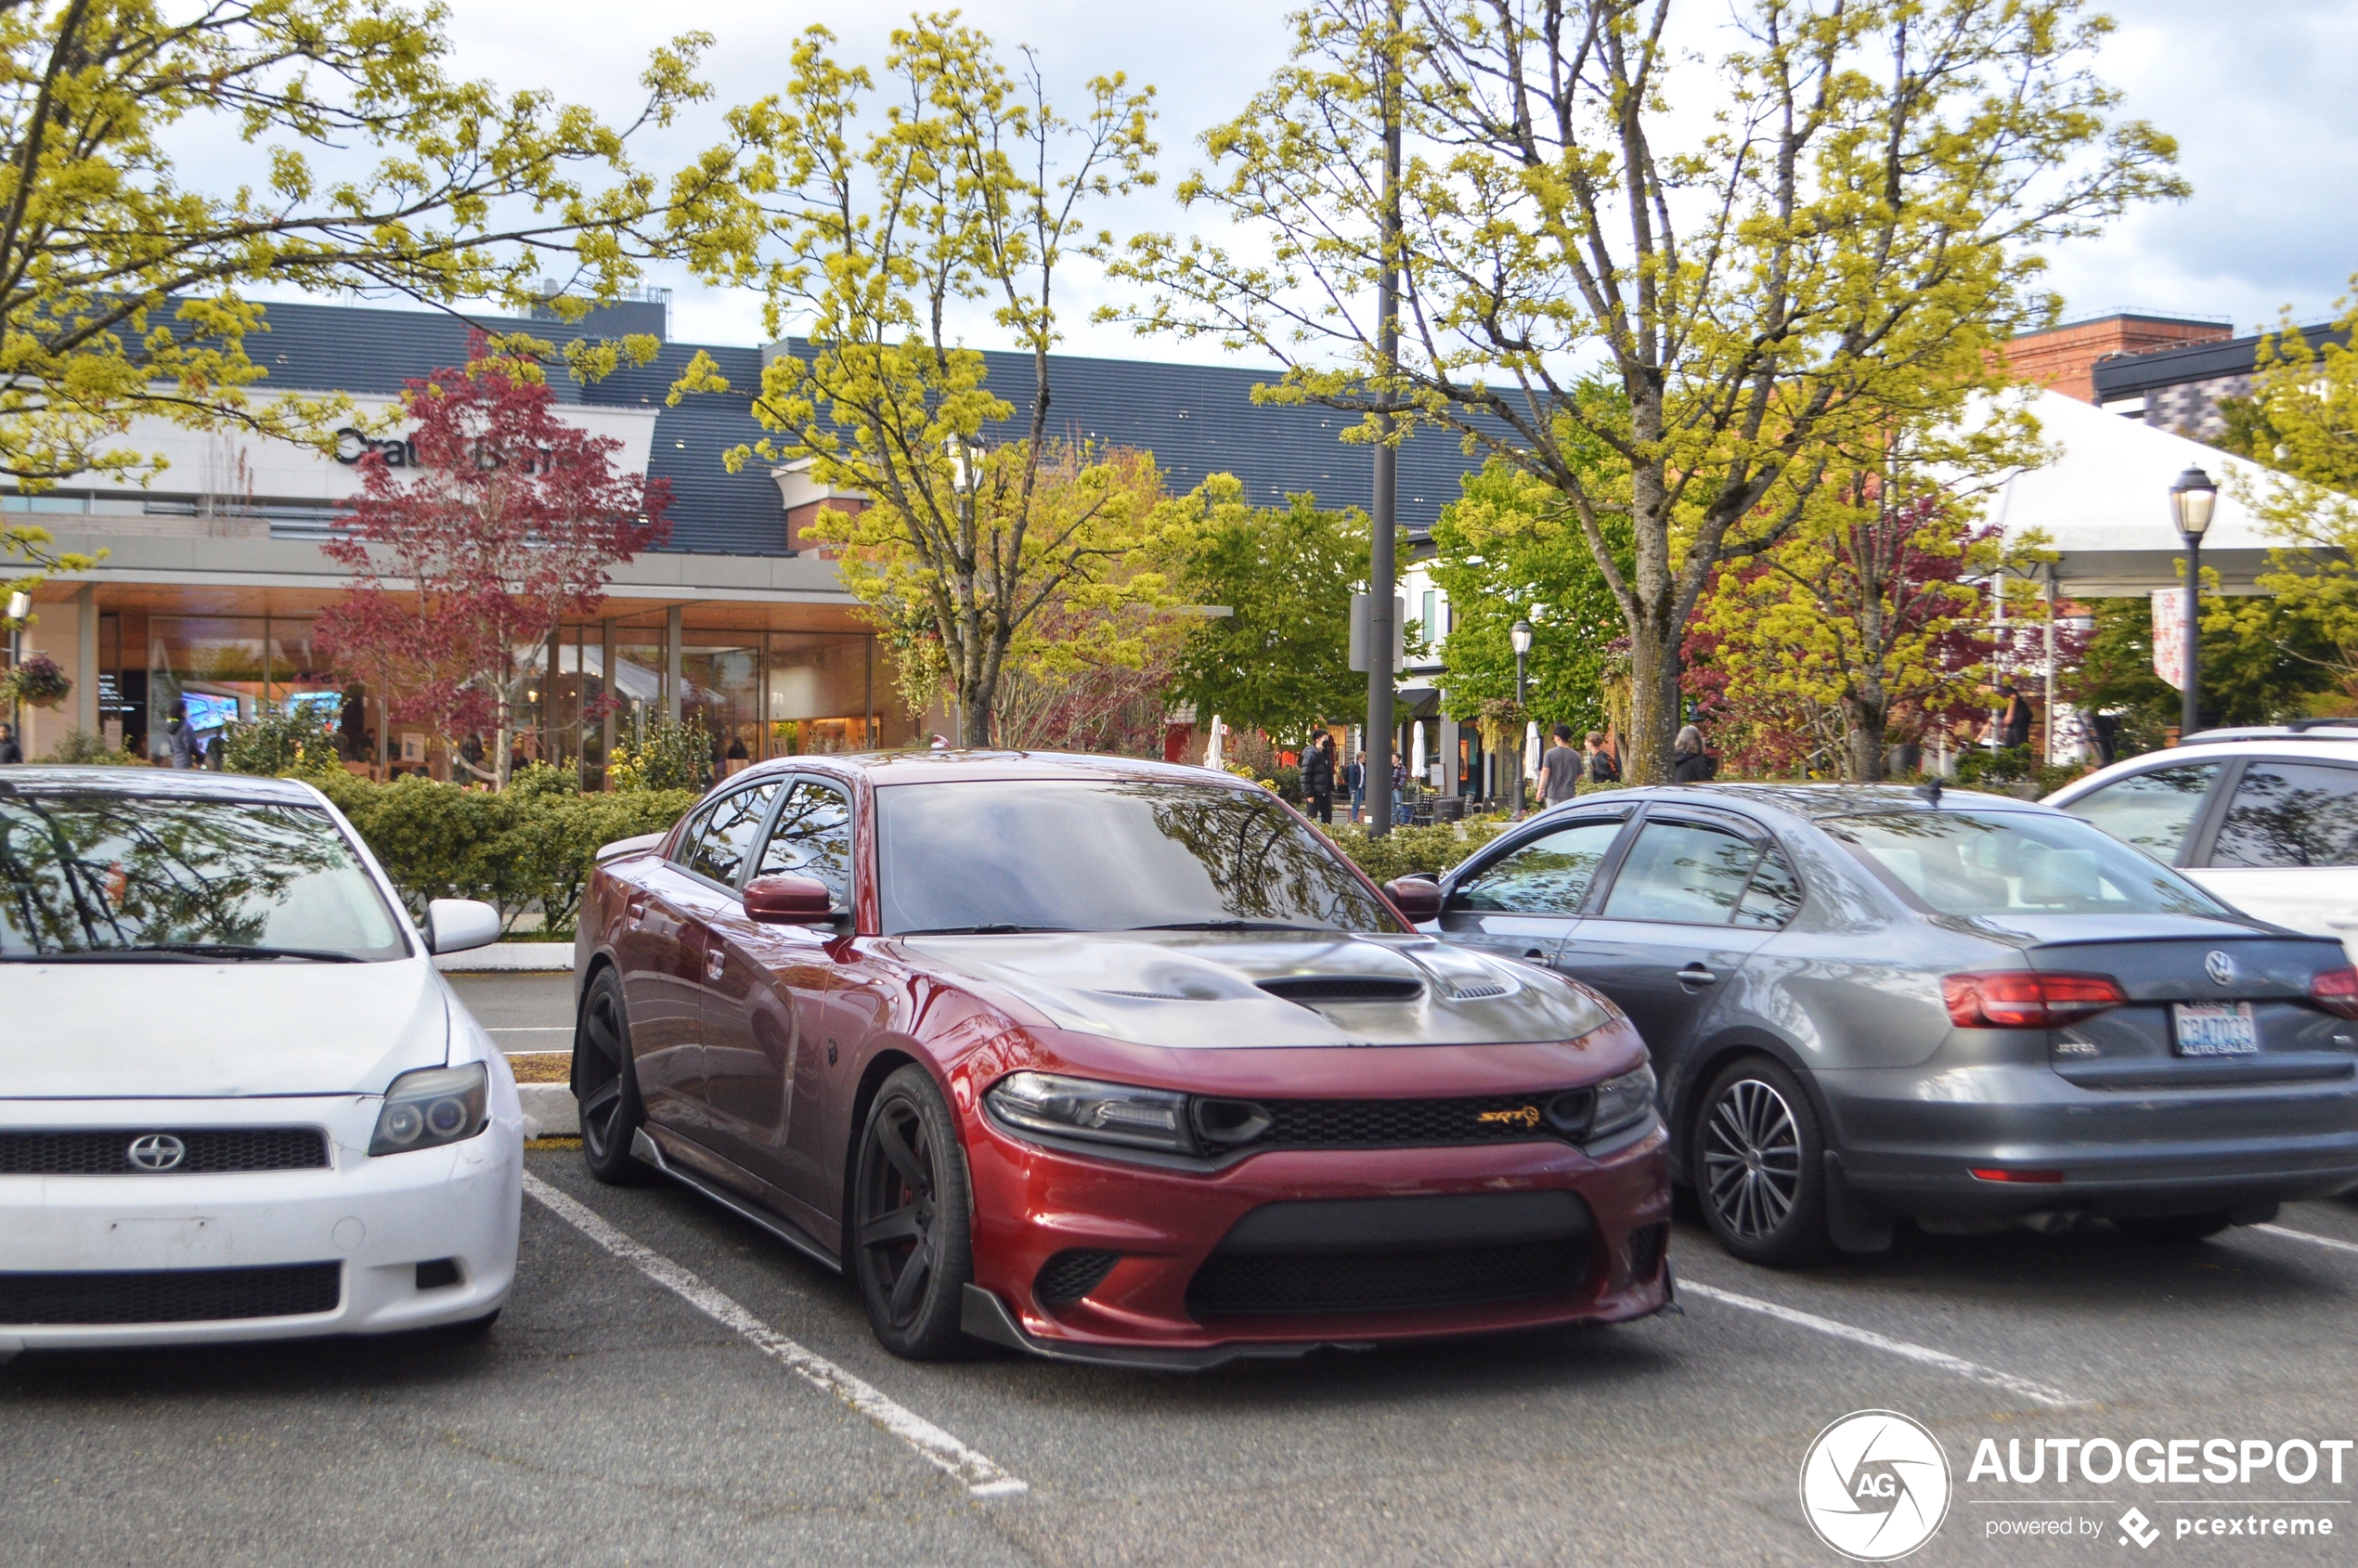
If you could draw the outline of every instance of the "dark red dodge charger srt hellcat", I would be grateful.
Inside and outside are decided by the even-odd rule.
[[[1642,1316],[1667,1303],[1668,1173],[1645,1047],[1624,1017],[1596,993],[1539,970],[1421,938],[1367,879],[1264,788],[1200,769],[1084,757],[939,752],[780,759],[732,776],[670,832],[604,851],[579,919],[575,1084],[590,1169],[610,1183],[664,1171],[855,1279],[882,1343],[911,1358],[952,1354],[966,1334],[1049,1355],[1173,1369],[1351,1344]],[[1399,906],[1431,900],[1430,883],[1393,885]]]

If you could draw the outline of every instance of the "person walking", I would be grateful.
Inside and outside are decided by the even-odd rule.
[[[1336,780],[1335,776],[1334,745],[1331,734],[1322,732],[1303,758],[1301,766],[1302,787],[1315,819],[1331,826]]]
[[[1343,783],[1349,793],[1349,821],[1355,824],[1361,823],[1365,801],[1367,780],[1366,754],[1363,750],[1345,767]]]
[[[1592,783],[1601,784],[1621,782],[1622,774],[1615,758],[1605,744],[1605,736],[1600,732],[1587,732],[1585,746],[1587,756],[1588,778]]]
[[[21,764],[24,759],[21,746],[11,725],[0,720],[0,765]]]
[[[2000,692],[2007,700],[2002,715],[2001,744],[2009,749],[2028,745],[2036,719],[2036,710],[2029,699],[2011,683],[2001,683]]]
[[[1539,760],[1538,780],[1543,807],[1552,807],[1574,798],[1584,769],[1582,756],[1572,747],[1573,732],[1569,726],[1559,723],[1552,730],[1552,743]]]
[[[197,767],[195,737],[188,717],[185,701],[175,700],[171,706],[166,729],[169,747],[170,767],[175,770],[187,771]]]
[[[1678,732],[1674,744],[1672,780],[1673,784],[1698,784],[1709,781],[1717,772],[1717,761],[1706,754],[1700,729],[1689,723]]]

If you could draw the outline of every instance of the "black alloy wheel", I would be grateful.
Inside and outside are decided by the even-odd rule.
[[[879,1342],[897,1355],[914,1360],[946,1360],[965,1345],[960,1327],[964,1286],[972,1278],[969,1192],[963,1156],[949,1109],[929,1074],[914,1064],[899,1069],[882,1085],[868,1113],[857,1160],[850,1213],[850,1264]]]
[[[2130,1238],[2154,1245],[2189,1245],[2201,1242],[2228,1229],[2233,1220],[2224,1211],[2171,1215],[2116,1216],[2112,1224]]]
[[[593,1177],[607,1185],[626,1186],[645,1184],[654,1173],[631,1154],[631,1142],[644,1117],[628,1042],[627,1010],[622,985],[614,969],[602,969],[585,995],[577,1023],[573,1074],[585,1160]]]
[[[1823,1144],[1810,1102],[1790,1071],[1763,1056],[1734,1062],[1717,1075],[1704,1096],[1695,1125],[1693,1181],[1707,1225],[1727,1251],[1744,1261],[1768,1265],[1797,1263],[1820,1258],[1831,1249],[1824,1202]]]

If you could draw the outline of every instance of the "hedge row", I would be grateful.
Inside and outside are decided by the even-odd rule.
[[[1380,885],[1411,873],[1440,875],[1495,837],[1507,825],[1501,817],[1476,817],[1458,822],[1393,828],[1384,838],[1370,837],[1360,824],[1339,823],[1328,830],[1334,843]]]
[[[472,790],[411,775],[381,784],[341,771],[308,775],[352,822],[402,894],[413,915],[422,917],[427,901],[439,898],[476,899],[495,905],[507,927],[529,909],[539,909],[547,931],[570,932],[597,849],[609,842],[667,829],[699,798],[688,789],[581,794],[567,771],[533,767],[504,792]]]

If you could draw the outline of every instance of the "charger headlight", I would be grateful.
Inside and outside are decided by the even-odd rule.
[[[418,1069],[399,1075],[388,1089],[368,1150],[372,1157],[446,1146],[480,1134],[487,1123],[487,1069],[481,1061],[455,1067]]]
[[[1654,1113],[1657,1082],[1652,1067],[1643,1065],[1633,1070],[1599,1083],[1587,1135],[1591,1141],[1623,1132],[1649,1119]]]
[[[1001,1121],[1017,1129],[1042,1134],[1187,1154],[1196,1152],[1188,1118],[1188,1095],[1178,1093],[1025,1070],[1000,1080],[984,1095],[987,1106]]]

